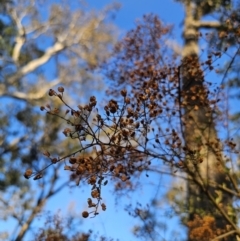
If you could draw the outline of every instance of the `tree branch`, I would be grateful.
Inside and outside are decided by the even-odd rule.
[[[237,233],[235,232],[237,231],[233,230],[231,231],[230,231],[221,235],[220,235],[217,237],[211,240],[212,241],[214,241],[219,240],[232,234]]]
[[[13,139],[11,143],[7,144],[3,143],[1,143],[1,146],[3,150],[1,153],[1,155],[3,155],[7,153],[18,149],[19,148],[18,144],[19,146],[19,143],[25,141],[27,138],[27,136],[22,137]]]
[[[65,47],[66,46],[59,42],[55,42],[55,44],[51,47],[48,48],[44,54],[40,57],[31,61],[20,69],[16,74],[9,78],[8,83],[9,84],[14,84],[15,80],[16,81],[23,76],[28,74],[35,70],[39,67],[47,62],[51,57],[59,52],[65,48]]]
[[[223,26],[220,22],[216,21],[199,21],[201,22],[197,22],[196,25],[197,28],[203,28],[207,29],[212,28],[218,29],[223,27]]]
[[[16,64],[17,60],[18,61],[20,55],[21,49],[23,45],[24,44],[26,39],[25,30],[21,22],[23,15],[20,19],[17,15],[17,13],[15,9],[12,9],[11,14],[12,19],[14,20],[18,29],[18,34],[15,39],[15,45],[13,49],[12,58]]]
[[[53,188],[54,187],[53,182],[55,182],[55,178],[52,182],[51,188],[49,190],[46,196],[45,197],[41,197],[41,194],[37,202],[37,206],[35,206],[32,210],[31,214],[25,223],[22,225],[20,230],[15,240],[16,241],[21,241],[25,235],[27,231],[32,223],[35,217],[41,210],[45,204],[48,199],[52,196],[56,194],[64,188],[68,183],[68,181],[64,183],[60,186],[54,191]]]
[[[2,94],[2,96],[6,96],[21,100],[27,101],[38,100],[44,97],[47,91],[55,86],[61,82],[59,81],[61,80],[58,79],[54,80],[48,84],[45,84],[45,85],[38,88],[38,92],[34,93],[25,93],[16,91],[12,93],[6,93]]]

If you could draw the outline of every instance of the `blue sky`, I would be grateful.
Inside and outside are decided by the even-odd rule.
[[[137,221],[129,216],[124,210],[125,205],[131,203],[134,205],[140,201],[143,205],[148,204],[151,199],[155,197],[161,197],[164,193],[167,187],[171,186],[171,179],[167,177],[158,175],[151,175],[148,179],[143,174],[141,178],[142,187],[133,193],[126,195],[119,199],[113,195],[113,187],[110,185],[103,190],[103,195],[107,208],[106,212],[101,212],[99,216],[92,218],[84,219],[78,231],[87,231],[91,229],[95,232],[105,236],[114,238],[114,240],[118,239],[121,241],[133,241],[137,239],[130,233],[132,228]],[[157,14],[166,24],[173,24],[175,41],[181,42],[181,37],[184,13],[182,5],[172,0],[121,0],[121,8],[117,13],[114,22],[120,29],[120,35],[123,36],[126,31],[134,28],[136,19],[140,19],[144,14],[153,13]],[[64,216],[68,213],[69,207],[73,207],[74,214],[77,216],[81,216],[81,212],[86,208],[86,201],[89,196],[90,191],[90,187],[84,187],[80,185],[79,187],[67,188],[58,195],[51,199],[50,200],[44,210],[55,213],[59,210],[61,210],[61,214]],[[159,207],[156,211],[159,216],[159,220],[167,222],[169,228],[167,231],[160,234],[164,239],[174,241],[171,231],[178,231],[183,229],[179,224],[179,220],[175,218],[171,219],[168,219],[164,216],[169,209],[160,202]],[[108,0],[88,0],[89,8],[93,8],[100,9],[114,1]],[[44,220],[40,220],[40,222],[35,222],[34,225],[36,228],[39,224],[42,227]],[[62,171],[61,174],[66,180],[68,177],[68,173]],[[24,240],[31,240],[31,233]],[[119,204],[115,205],[116,198]]]
[[[111,185],[105,189],[103,195],[107,205],[107,211],[102,213],[95,218],[89,219],[84,219],[79,230],[86,231],[90,229],[97,233],[123,241],[136,240],[131,233],[131,230],[136,221],[130,217],[124,210],[125,204],[131,203],[135,205],[137,201],[147,205],[151,199],[157,195],[161,195],[171,183],[166,183],[171,179],[165,179],[165,177],[151,175],[150,178],[142,177],[142,187],[132,194],[127,195],[118,200],[118,205],[115,205],[116,197],[112,194],[113,188]],[[174,34],[177,42],[181,40],[181,32],[184,13],[181,4],[177,3],[172,0],[128,0],[124,1],[117,1],[121,3],[121,8],[117,13],[114,22],[120,30],[121,37],[126,31],[134,28],[136,19],[140,19],[144,14],[153,13],[157,14],[165,23],[174,25]],[[45,212],[49,210],[54,213],[60,210],[63,216],[68,213],[68,208],[73,204],[75,214],[80,215],[83,210],[86,206],[86,201],[89,196],[90,191],[88,187],[86,188],[81,186],[70,189],[67,188],[61,193],[50,200],[45,208]],[[89,0],[88,3],[90,8],[100,9],[114,1],[108,0]],[[178,229],[178,220],[171,220],[170,224],[173,229]],[[158,213],[164,220],[164,213],[169,210],[160,209],[159,207]],[[170,231],[166,233],[161,233],[162,236],[165,236],[166,240],[171,240],[170,235]],[[39,222],[35,222],[34,226],[43,225],[44,220]],[[63,177],[68,178],[68,173],[62,172]],[[31,233],[24,240],[31,240]],[[8,225],[11,223],[5,223]]]
[[[128,30],[134,27],[134,23],[136,19],[141,18],[143,14],[152,13],[159,15],[162,20],[167,23],[176,24],[176,27],[179,27],[183,18],[183,10],[182,5],[172,0],[135,0],[127,1],[121,0],[123,1],[117,1],[121,4],[121,8],[116,17],[115,24],[124,30]],[[110,0],[98,0],[100,1],[92,0],[88,0],[87,2],[91,7],[96,8],[101,8],[109,4],[115,2]]]
[[[141,188],[137,189],[134,193],[127,194],[120,198],[113,195],[113,186],[110,185],[103,189],[103,198],[107,206],[107,210],[94,218],[83,219],[78,231],[86,232],[91,228],[95,233],[123,241],[133,241],[138,240],[130,233],[134,225],[138,221],[132,218],[124,211],[125,205],[132,203],[134,207],[137,202],[141,202],[144,205],[149,203],[152,198],[157,197],[161,198],[168,187],[172,185],[170,177],[158,175],[151,175],[147,179],[144,174],[141,177]],[[144,14],[153,13],[158,15],[163,22],[174,26],[173,37],[171,40],[181,43],[181,38],[184,14],[182,5],[172,0],[122,0],[120,9],[116,14],[114,22],[120,30],[120,35],[123,36],[129,30],[134,28],[136,19],[141,19]],[[69,208],[73,206],[74,215],[81,216],[81,212],[87,208],[86,202],[90,192],[90,187],[85,187],[81,186],[70,188],[66,188],[59,194],[50,199],[44,210],[54,213],[60,210],[63,217],[69,212]],[[159,236],[164,239],[174,241],[172,234],[173,231],[182,232],[186,231],[179,224],[179,220],[175,218],[170,219],[166,218],[166,214],[170,209],[164,204],[164,199],[159,205],[156,211],[160,221],[167,223],[168,227],[167,232],[162,231]],[[88,0],[89,8],[101,9],[114,1],[109,0]],[[40,218],[40,221],[36,221],[33,226],[36,228],[43,227],[45,220]],[[65,171],[61,171],[62,178],[67,180],[70,174]],[[24,240],[31,240],[31,232]],[[11,226],[10,221],[5,225]],[[52,0],[54,3],[58,0]]]
[[[125,204],[131,203],[135,205],[137,201],[146,204],[155,196],[163,193],[167,186],[172,183],[166,183],[161,176],[151,176],[147,180],[144,176],[142,182],[143,184],[141,188],[132,194],[122,197],[119,201],[117,207],[115,204],[116,199],[112,193],[112,189],[111,185],[105,189],[103,195],[107,205],[107,211],[92,219],[84,219],[80,230],[86,231],[90,229],[103,235],[124,241],[137,240],[131,233],[132,226],[138,222],[130,217],[124,210]],[[140,19],[144,14],[153,13],[157,14],[166,24],[174,24],[174,33],[176,36],[176,41],[180,41],[181,35],[182,21],[184,15],[182,5],[171,0],[129,0],[127,1],[117,1],[121,3],[121,8],[117,13],[114,22],[120,29],[121,36],[128,30],[134,28],[136,19]],[[62,214],[66,213],[70,203],[75,205],[75,209],[80,215],[86,205],[86,201],[89,196],[89,189],[80,186],[71,189],[65,189],[62,193],[50,200],[45,210],[54,210],[56,211],[60,209]],[[91,8],[101,9],[108,4],[114,2],[109,0],[89,0],[87,2]],[[177,220],[172,219],[170,224],[173,227],[169,230],[180,228]],[[171,240],[170,236],[170,232],[163,234],[160,235],[165,236],[166,240]],[[164,213],[169,210],[158,210],[160,215],[164,220]],[[158,185],[160,190],[157,189]]]

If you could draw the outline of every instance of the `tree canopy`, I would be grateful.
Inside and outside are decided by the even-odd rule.
[[[239,53],[239,6],[229,1],[194,1],[186,0],[182,2],[185,12],[183,35],[183,46],[179,47],[174,41],[170,42],[174,28],[163,23],[158,16],[147,14],[136,23],[136,27],[125,35],[115,46],[111,54],[106,54],[109,49],[106,43],[113,43],[108,26],[103,24],[104,35],[95,28],[100,24],[98,16],[85,22],[82,30],[72,30],[71,20],[65,25],[65,16],[75,15],[60,6],[53,6],[56,17],[50,17],[54,27],[50,32],[54,37],[53,44],[41,53],[28,59],[28,51],[23,53],[25,60],[16,65],[16,73],[6,74],[9,80],[14,82],[27,76],[26,68],[31,72],[50,59],[49,52],[54,56],[63,53],[56,61],[59,78],[63,75],[64,83],[54,82],[54,86],[50,86],[48,81],[43,85],[52,101],[45,104],[46,97],[43,93],[36,101],[30,89],[25,100],[23,93],[27,88],[20,82],[16,88],[11,88],[11,98],[30,102],[23,113],[17,112],[18,119],[25,124],[32,137],[29,152],[23,151],[22,161],[29,157],[40,130],[44,129],[43,141],[38,141],[37,146],[43,146],[43,151],[34,150],[36,157],[45,156],[45,160],[36,166],[33,158],[23,162],[27,166],[24,175],[26,179],[34,178],[43,190],[32,214],[40,212],[47,198],[62,189],[65,183],[56,188],[54,183],[62,178],[58,174],[58,170],[63,169],[69,173],[69,182],[79,186],[88,185],[89,195],[85,202],[87,207],[82,210],[82,218],[95,217],[102,211],[108,211],[108,203],[104,196],[104,189],[108,186],[114,187],[114,193],[124,197],[125,193],[132,193],[140,186],[144,186],[145,177],[157,186],[155,178],[164,176],[164,181],[169,184],[161,196],[150,201],[145,208],[140,199],[135,207],[132,203],[125,210],[139,222],[133,229],[135,236],[144,240],[166,240],[160,236],[168,226],[166,220],[172,215],[179,216],[181,223],[186,229],[187,241],[212,240],[238,240],[240,235],[238,224],[239,176],[239,141],[238,132],[239,110],[233,107],[238,105],[239,97],[238,93],[239,73],[238,59]],[[78,81],[82,76],[78,71],[78,67],[84,65],[91,71],[100,66],[107,79],[109,86],[105,100],[100,100],[98,96],[91,95],[82,99],[76,98]],[[60,239],[67,239],[61,223],[56,217],[55,228],[59,231],[55,232],[51,226],[39,233],[38,239],[54,237],[58,233]],[[18,29],[10,38],[16,38],[11,57],[20,60],[17,46],[23,47],[25,33],[21,37],[16,19],[13,26]],[[171,208],[172,214],[165,216],[165,223],[157,217],[158,203]],[[39,102],[41,112],[36,111],[35,118],[25,120],[32,106]],[[22,240],[27,229],[31,223],[27,221],[28,226],[22,226],[16,240]],[[85,234],[79,234],[76,240],[90,239],[92,232]],[[49,178],[55,181],[45,195]],[[31,125],[41,118],[46,118],[43,124]],[[70,58],[69,64],[63,67],[62,63],[66,58]],[[97,44],[96,49],[88,45],[90,40]],[[83,32],[84,39],[77,39]],[[179,237],[173,236],[175,240],[183,240]],[[11,163],[16,164],[14,156]],[[208,47],[201,48],[202,43]],[[83,70],[87,77],[89,72]],[[207,20],[209,16],[215,20]]]
[[[89,91],[93,91],[102,87],[101,77],[97,72],[97,66],[108,58],[110,49],[116,38],[116,28],[110,22],[111,15],[117,8],[117,4],[98,11],[89,9],[83,3],[76,1],[71,4],[64,1],[30,1],[3,1],[0,10],[0,96],[1,100],[0,119],[1,130],[0,135],[1,144],[0,169],[1,173],[0,182],[0,188],[1,196],[0,201],[1,219],[13,220],[12,233],[3,232],[0,239],[23,240],[27,232],[31,232],[31,226],[50,198],[57,194],[65,187],[69,185],[69,180],[62,180],[59,176],[58,168],[49,170],[49,174],[36,185],[26,181],[23,177],[22,168],[31,166],[40,170],[44,161],[40,152],[51,145],[50,150],[55,151],[59,148],[63,149],[72,147],[71,143],[60,137],[58,133],[61,128],[61,122],[57,119],[42,115],[38,108],[39,104],[46,101],[46,92],[51,88],[61,83],[70,89],[78,89],[78,94],[74,96],[75,101],[88,96]],[[43,123],[48,123],[48,127]]]

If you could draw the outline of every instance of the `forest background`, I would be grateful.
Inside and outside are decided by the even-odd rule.
[[[66,150],[75,148],[73,142],[65,139],[62,133],[65,123],[61,120],[52,118],[39,111],[39,107],[48,104],[59,105],[58,99],[50,100],[48,96],[49,89],[55,89],[59,86],[63,86],[70,105],[86,104],[90,96],[95,95],[100,105],[104,106],[105,92],[111,83],[104,73],[107,71],[100,68],[111,55],[111,51],[118,38],[123,38],[128,30],[135,28],[135,20],[141,21],[143,14],[152,13],[158,15],[165,25],[172,24],[169,37],[165,41],[166,46],[179,57],[185,43],[182,36],[186,14],[185,10],[188,3],[201,4],[197,1],[149,1],[121,1],[121,8],[110,1],[89,1],[85,3],[52,1],[3,1],[1,11],[1,127],[1,206],[1,239],[6,240],[35,240],[53,235],[56,230],[62,235],[69,238],[74,235],[79,240],[95,240],[101,236],[121,240],[157,240],[184,240],[187,236],[187,227],[181,224],[181,216],[175,200],[172,196],[179,196],[179,189],[183,194],[180,198],[186,197],[186,184],[167,166],[161,166],[161,173],[149,173],[146,169],[141,176],[135,178],[134,190],[117,189],[114,183],[109,183],[102,192],[102,197],[108,209],[91,219],[82,219],[82,211],[88,209],[86,202],[89,196],[89,186],[82,183],[78,186],[69,181],[69,174],[60,163],[48,168],[44,177],[36,181],[23,179],[23,175],[26,168],[42,169],[49,160],[47,151],[62,156]],[[223,79],[230,83],[227,98],[223,97],[222,102],[229,118],[225,129],[219,131],[220,138],[238,138],[238,116],[235,99],[228,98],[236,93],[238,70],[237,65],[229,71],[228,64],[238,59],[233,57],[238,46],[234,41],[227,44],[233,49],[218,61],[222,67],[220,77],[206,71],[206,75],[217,89]],[[231,14],[234,9],[224,1],[205,1],[210,11],[204,15],[204,20],[214,20],[218,18],[224,22]],[[204,37],[199,43],[202,50],[201,58],[206,59],[213,42]],[[232,161],[237,168],[237,157],[233,156]],[[216,11],[223,7],[224,16]],[[226,46],[224,42],[219,48],[221,52]],[[177,181],[183,186],[176,186]],[[155,227],[150,232],[149,227]],[[237,201],[233,204],[237,207]],[[93,233],[87,233],[91,229]]]

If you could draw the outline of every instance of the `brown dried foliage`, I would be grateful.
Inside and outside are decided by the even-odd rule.
[[[216,222],[214,217],[208,216],[204,216],[202,219],[200,216],[196,215],[193,221],[189,221],[188,224],[189,230],[190,228],[189,236],[191,240],[198,241],[203,241],[201,240],[208,241],[212,240],[215,238],[226,232],[229,227],[226,227],[226,229],[220,229],[216,228]],[[224,238],[220,240],[225,240]]]
[[[165,43],[171,29],[163,26],[161,22],[154,15],[144,16],[144,21],[139,23],[136,30],[129,32],[124,40],[117,45],[115,51],[115,58],[107,70],[108,77],[114,81],[113,87],[109,92],[112,97],[101,111],[98,110],[96,97],[92,96],[86,106],[79,105],[74,109],[65,102],[63,94],[64,90],[61,86],[57,91],[51,89],[48,95],[59,99],[67,108],[66,113],[60,113],[57,108],[52,108],[48,105],[40,108],[48,114],[57,116],[69,125],[62,132],[67,137],[79,142],[80,149],[63,157],[55,157],[48,153],[44,154],[51,162],[46,168],[61,161],[66,161],[65,169],[71,173],[71,178],[76,181],[77,186],[82,181],[86,181],[91,187],[90,197],[87,201],[88,207],[94,211],[84,211],[82,215],[87,218],[89,214],[98,215],[100,206],[104,212],[107,206],[102,202],[101,190],[103,186],[107,185],[108,181],[116,181],[118,187],[126,187],[125,183],[131,187],[131,179],[150,169],[153,162],[160,171],[162,165],[168,165],[173,172],[180,170],[188,174],[190,179],[197,184],[217,212],[228,222],[232,229],[236,228],[231,216],[227,214],[226,209],[208,192],[209,188],[214,188],[215,192],[224,191],[239,198],[239,190],[232,176],[225,166],[227,159],[222,159],[221,155],[225,152],[237,153],[236,144],[231,140],[222,141],[218,139],[204,143],[201,139],[196,139],[194,149],[189,148],[185,143],[183,128],[187,125],[192,125],[194,121],[191,115],[186,115],[183,109],[191,108],[195,111],[201,110],[204,106],[208,106],[209,113],[206,113],[205,120],[210,116],[213,124],[219,120],[219,115],[211,115],[220,109],[218,105],[221,88],[212,89],[212,84],[205,80],[206,74],[215,69],[214,63],[225,53],[220,51],[213,51],[207,56],[207,60],[199,62],[194,58],[189,57],[182,62],[169,49]],[[233,186],[233,191],[218,183],[204,183],[195,178],[206,154],[201,151],[206,144],[218,156],[215,167],[220,169]],[[188,224],[191,230],[190,234],[196,236],[197,240],[207,240],[219,234],[218,230],[214,228],[214,219],[209,216],[201,218],[197,217]],[[182,90],[182,68],[192,78],[196,78],[204,84],[199,87],[195,85],[186,92]],[[45,170],[35,173],[28,170],[25,175],[27,178],[34,176],[36,180],[42,176]],[[199,224],[204,225],[200,230]]]

